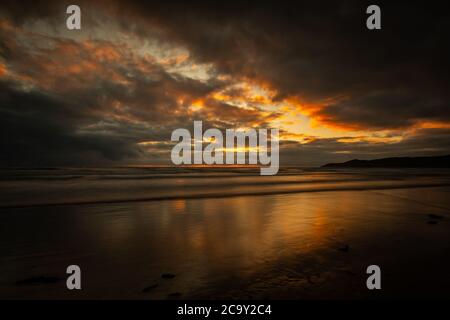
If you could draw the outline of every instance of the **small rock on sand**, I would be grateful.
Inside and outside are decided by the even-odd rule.
[[[21,280],[15,282],[16,285],[33,285],[46,284],[50,284],[58,282],[61,280],[60,278],[52,276],[34,276],[36,277],[32,277]]]
[[[340,247],[337,249],[342,252],[349,252],[349,245],[345,245]]]
[[[174,274],[168,273],[163,273],[162,275],[161,273],[161,278],[166,279],[172,279],[176,276]]]
[[[346,269],[340,269],[342,270],[338,270],[340,271],[347,275],[351,276],[355,276],[358,275],[354,272],[350,270]]]
[[[148,292],[153,289],[159,286],[157,285],[159,284],[153,284],[149,286],[148,286],[141,291],[144,292]]]
[[[168,298],[177,298],[181,296],[182,294],[179,292],[176,292],[168,294]]]
[[[439,220],[443,220],[444,218],[444,216],[435,214],[428,214],[428,216],[430,219]]]
[[[438,224],[438,222],[433,220],[429,220],[428,222],[427,220],[427,224],[434,225]]]

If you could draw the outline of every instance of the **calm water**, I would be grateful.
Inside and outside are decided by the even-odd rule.
[[[449,175],[444,171],[415,172],[410,170],[325,172],[296,169],[283,170],[282,175],[275,177],[259,177],[251,171],[198,170],[144,169],[68,169],[62,170],[21,170],[9,171],[2,175],[0,221],[0,298],[140,298],[144,299],[187,298],[355,298],[367,295],[365,287],[365,266],[378,263],[387,271],[383,280],[386,296],[422,295],[433,289],[433,281],[439,282],[441,288],[433,291],[437,296],[448,295],[450,282],[439,278],[450,266],[450,224]],[[82,291],[76,292],[65,290],[65,268],[72,263],[82,268]],[[429,224],[429,213],[442,217],[437,224]],[[160,278],[163,273],[175,274],[173,279]],[[53,278],[54,282],[39,281],[42,277]],[[39,279],[25,285],[19,281]]]

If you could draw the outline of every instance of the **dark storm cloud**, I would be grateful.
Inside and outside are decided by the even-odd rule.
[[[111,136],[103,137],[99,135],[77,135],[76,130],[77,120],[81,117],[67,101],[34,91],[25,92],[12,83],[0,82],[0,127],[2,138],[0,164],[9,166],[46,165],[83,164],[94,162],[106,162],[120,159],[124,157],[136,157],[138,150],[134,150],[128,141],[124,138]]]
[[[321,115],[345,124],[390,128],[409,124],[417,120],[450,120],[448,109],[450,98],[448,86],[450,24],[447,12],[440,3],[420,4],[408,2],[382,3],[382,30],[370,31],[365,28],[367,1],[333,1],[317,2],[303,1],[294,3],[288,2],[269,3],[265,2],[225,3],[214,6],[207,2],[181,3],[158,5],[145,2],[132,2],[127,8],[127,12],[163,30],[168,41],[177,41],[188,47],[199,61],[212,62],[222,72],[270,83],[279,92],[279,98],[289,95],[295,95],[308,102],[319,102],[327,98],[345,98],[337,104],[323,104]]]
[[[221,124],[225,120],[229,123],[248,124],[256,121],[264,123],[259,113],[241,109],[225,104],[211,104],[211,111],[193,114],[188,108],[194,101],[209,95],[212,91],[227,83],[218,80],[200,81],[177,74],[169,74],[164,67],[153,59],[132,54],[129,50],[107,41],[90,40],[78,42],[70,39],[36,36],[8,24],[1,24],[0,36],[4,40],[0,49],[2,73],[0,108],[0,125],[2,129],[1,164],[11,166],[38,165],[64,165],[117,163],[159,160],[158,150],[149,150],[138,143],[148,141],[160,142],[170,140],[171,132],[177,128],[192,124],[193,120],[204,120],[206,125]],[[219,108],[226,108],[228,112],[222,112]],[[166,155],[171,146],[166,146]]]
[[[437,121],[448,121],[450,118],[450,110],[449,99],[446,98],[447,92],[443,92],[426,95],[423,90],[420,92],[407,90],[397,91],[393,89],[392,90],[381,92],[372,92],[330,105],[318,113],[327,121],[331,123],[335,122],[347,124],[355,124],[362,127],[379,128],[388,128],[407,127],[413,125],[418,121],[422,120]]]
[[[448,86],[450,23],[447,11],[437,3],[415,4],[409,2],[379,3],[382,9],[382,30],[368,31],[365,26],[367,2],[356,1],[310,2],[188,2],[104,1],[94,2],[78,1],[89,24],[83,27],[83,33],[94,25],[102,27],[115,20],[122,30],[143,40],[157,37],[161,44],[177,45],[188,49],[190,59],[196,63],[211,63],[215,72],[235,80],[246,79],[269,86],[276,91],[275,101],[281,101],[287,97],[296,97],[302,102],[318,106],[310,115],[322,124],[350,126],[373,130],[407,128],[413,127],[419,122],[447,123],[450,119],[450,93]],[[280,115],[276,112],[264,115],[256,109],[243,109],[208,97],[215,90],[225,88],[228,80],[213,79],[202,81],[170,73],[156,61],[145,61],[129,53],[127,48],[108,40],[81,42],[64,38],[34,39],[22,29],[27,23],[40,20],[48,22],[54,27],[64,25],[65,8],[69,3],[56,1],[10,2],[0,4],[0,17],[9,22],[0,26],[1,77],[4,64],[7,75],[1,81],[0,122],[2,137],[0,163],[8,165],[36,165],[122,162],[147,157],[138,142],[149,141],[155,157],[168,150],[167,142],[173,129],[192,126],[192,120],[204,120],[204,127],[224,128],[234,125],[263,126]],[[343,143],[337,138],[324,139],[319,137],[304,144],[284,141],[280,159],[286,163],[314,164],[357,157],[366,158],[401,155],[418,155],[448,153],[450,136],[447,129],[420,129],[398,143],[375,144],[367,142]],[[199,98],[209,107],[193,112],[188,107]],[[94,15],[100,11],[102,21]]]
[[[6,1],[2,2],[0,9],[0,13],[7,14],[9,19],[11,19],[14,23],[21,24],[25,22],[28,19],[42,18],[42,19],[58,17],[58,13],[65,12],[66,7],[61,1],[55,0],[48,0],[44,1],[40,0],[33,1],[29,0],[25,0],[23,1]]]

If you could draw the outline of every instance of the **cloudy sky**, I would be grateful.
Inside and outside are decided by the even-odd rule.
[[[66,7],[73,2],[57,1],[6,1],[0,3],[0,166],[170,164],[170,135],[175,128],[192,128],[194,120],[202,120],[205,128],[248,128],[277,127],[281,133],[280,164],[297,165],[319,165],[329,162],[397,156],[439,155],[450,153],[450,118],[449,57],[450,21],[448,11],[434,2],[382,4],[382,30],[370,31],[365,27],[367,1],[298,1],[294,4],[286,2],[174,2],[114,1],[76,2],[81,8],[81,30],[66,30]]]

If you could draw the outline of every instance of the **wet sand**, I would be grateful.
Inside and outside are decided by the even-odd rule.
[[[171,200],[97,204],[6,208],[0,209],[0,298],[17,299],[310,299],[332,299],[450,297],[450,208],[449,187],[427,187],[421,188],[325,191],[267,195],[236,196],[224,198],[175,199]],[[82,291],[68,291],[65,285],[66,267],[72,264],[80,265],[82,272]],[[382,290],[370,291],[366,288],[366,267],[372,264],[380,265],[382,273]]]

